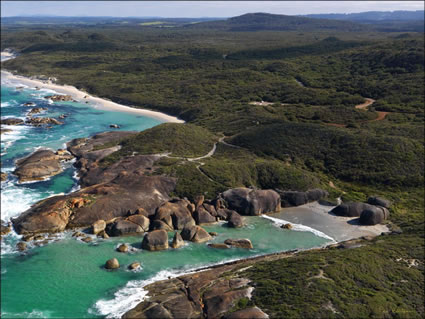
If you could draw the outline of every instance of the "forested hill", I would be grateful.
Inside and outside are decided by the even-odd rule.
[[[199,29],[211,29],[231,31],[260,31],[264,30],[283,31],[290,31],[294,30],[301,31],[314,31],[327,30],[350,31],[367,31],[369,27],[351,22],[321,19],[317,19],[302,17],[261,13],[250,13],[247,14],[227,19],[227,20],[203,22],[185,26],[188,28]]]

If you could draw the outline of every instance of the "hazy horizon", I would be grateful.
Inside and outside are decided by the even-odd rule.
[[[234,1],[201,1],[197,2],[179,1],[161,1],[157,2],[147,1],[71,1],[67,2],[61,1],[1,1],[1,17],[40,17],[44,16],[69,17],[105,17],[130,18],[224,18],[257,12],[292,15],[358,13],[372,11],[413,11],[424,10],[424,3],[420,1],[280,1],[254,1],[250,2]]]

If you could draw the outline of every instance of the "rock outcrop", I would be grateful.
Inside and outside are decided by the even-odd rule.
[[[0,174],[1,178],[1,180],[2,182],[7,180],[8,174],[4,172],[1,172],[1,176]]]
[[[276,190],[280,194],[281,200],[281,207],[290,207],[303,205],[311,202],[320,200],[328,196],[328,192],[324,190],[320,189],[313,189],[305,192],[293,191],[288,191]]]
[[[20,125],[24,124],[24,120],[17,118],[8,118],[6,119],[2,119],[0,120],[0,124],[5,125]]]
[[[144,287],[148,293],[147,297],[135,307],[123,315],[122,318],[145,318],[149,319],[158,318],[176,318],[183,319],[206,318],[267,318],[267,315],[258,308],[253,308],[241,309],[236,312],[231,312],[242,298],[246,298],[250,299],[254,289],[250,285],[250,280],[243,277],[241,269],[253,264],[255,259],[234,262],[230,264],[222,265],[204,271],[153,283]]]
[[[27,157],[21,159],[16,162],[17,167],[13,173],[18,176],[19,182],[33,181],[42,180],[48,177],[56,175],[62,172],[62,168],[60,164],[60,157],[50,150],[43,150],[41,149],[36,151]]]
[[[168,235],[166,231],[164,230],[155,230],[146,234],[143,239],[142,244],[142,248],[151,251],[165,250],[169,248],[168,241]]]
[[[190,227],[186,227],[182,230],[181,235],[181,237],[185,240],[194,242],[198,243],[205,242],[212,239],[212,238],[207,231],[205,231],[202,227],[198,226],[192,226]]]
[[[240,214],[245,215],[260,215],[265,213],[274,212],[280,210],[281,206],[281,200],[279,194],[273,190],[257,190],[246,188],[234,188],[226,191],[222,193],[222,197],[227,204],[228,208],[234,210]]]

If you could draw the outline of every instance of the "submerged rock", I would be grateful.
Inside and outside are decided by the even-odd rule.
[[[235,247],[242,248],[251,249],[254,247],[249,239],[228,239],[223,242],[226,244]]]
[[[141,266],[139,262],[135,262],[131,263],[128,267],[128,269],[133,270],[135,270],[141,268]]]
[[[18,242],[16,246],[16,248],[20,251],[25,251],[27,248],[27,244],[25,242],[21,241],[22,242]]]
[[[208,244],[209,247],[217,249],[229,249],[230,247],[229,245],[222,243],[212,243]]]
[[[84,242],[88,243],[93,241],[93,238],[91,237],[85,237],[81,240]]]
[[[35,126],[39,126],[48,124],[59,125],[65,124],[53,118],[47,117],[27,117],[25,123],[28,124]]]
[[[107,260],[105,264],[105,268],[108,269],[118,269],[120,266],[118,260],[116,258],[112,258],[112,259]]]
[[[226,191],[222,193],[222,197],[226,202],[229,208],[243,215],[260,215],[264,213],[274,212],[280,210],[281,206],[281,202],[280,195],[273,190],[257,190],[246,188],[235,188]]]
[[[168,243],[168,235],[166,231],[164,230],[155,230],[146,234],[143,239],[142,244],[142,248],[151,251],[165,250],[169,248]]]
[[[28,115],[37,114],[47,110],[47,108],[39,107],[31,109],[28,113]]]
[[[284,224],[280,227],[283,229],[292,229],[293,228],[292,224],[288,223]]]
[[[2,236],[8,234],[11,230],[11,229],[10,225],[2,220],[1,219],[0,230],[0,235]]]
[[[48,177],[56,175],[62,172],[62,168],[59,161],[59,157],[51,150],[43,150],[41,149],[36,151],[27,157],[21,159],[16,162],[17,167],[13,173],[18,176],[20,182],[42,180]]]

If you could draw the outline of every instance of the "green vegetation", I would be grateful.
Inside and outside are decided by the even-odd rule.
[[[390,221],[404,231],[402,235],[379,237],[368,245],[357,249],[304,252],[293,258],[259,264],[245,272],[255,283],[253,302],[273,317],[346,317],[413,318],[423,316],[424,260],[424,42],[423,33],[377,32],[375,27],[346,22],[272,16],[257,14],[221,21],[195,23],[179,21],[173,28],[161,28],[150,21],[114,21],[108,24],[37,26],[29,28],[21,24],[2,25],[1,47],[18,50],[21,56],[1,64],[4,68],[25,75],[44,75],[57,77],[60,83],[72,84],[90,93],[129,105],[161,111],[185,119],[186,124],[164,124],[120,141],[121,149],[103,160],[104,166],[130,155],[172,152],[158,161],[153,174],[165,174],[178,178],[174,195],[191,199],[202,193],[209,199],[229,187],[246,186],[300,190],[320,187],[329,191],[332,198],[342,196],[343,200],[365,201],[370,195],[380,195],[391,200]],[[218,143],[215,155],[195,162],[186,159],[206,155],[221,135],[233,146]],[[355,109],[366,97],[377,100],[366,110]],[[321,268],[328,279],[310,278],[319,274]],[[409,267],[408,259],[418,259],[418,265]],[[379,122],[377,112],[390,112]],[[267,105],[253,105],[255,101],[267,101]],[[331,189],[330,180],[337,187]]]
[[[335,249],[304,252],[290,258],[258,263],[240,275],[246,276],[255,282],[255,290],[252,302],[266,312],[272,318],[421,318],[424,313],[424,293],[423,289],[424,273],[424,261],[423,239],[412,235],[397,235],[377,238],[366,246],[354,249]]]

